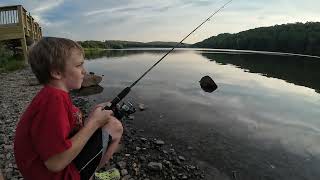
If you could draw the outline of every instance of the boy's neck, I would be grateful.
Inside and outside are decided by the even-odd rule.
[[[51,80],[47,85],[46,83],[47,86],[54,87],[54,88],[62,90],[68,93],[69,91],[70,90],[66,88],[68,87],[65,87],[64,83],[60,82],[62,81],[56,80]]]

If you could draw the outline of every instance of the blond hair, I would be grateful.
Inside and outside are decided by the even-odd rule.
[[[53,37],[45,37],[33,45],[29,51],[28,57],[28,61],[30,65],[33,72],[37,78],[40,84],[46,84],[50,81],[51,77],[51,72],[54,70],[64,72],[65,67],[67,59],[69,58],[73,50],[78,50],[84,57],[84,52],[82,47],[74,41],[69,39]]]

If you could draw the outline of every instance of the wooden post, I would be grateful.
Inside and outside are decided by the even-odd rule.
[[[39,25],[39,39],[43,38],[42,37],[42,29]]]
[[[27,52],[28,54],[26,39],[25,37],[21,39],[20,38],[21,43],[24,56],[25,62],[25,64],[28,64],[28,59]]]
[[[30,36],[34,42],[35,39],[35,34],[34,23],[34,19],[31,15],[29,11],[29,15],[31,24],[31,34]]]
[[[22,33],[22,38],[20,39],[21,45],[23,52],[25,63],[26,64],[28,64],[27,47],[26,39],[25,35],[25,31],[24,28],[25,24],[24,17],[25,19],[23,12],[24,14],[24,11],[21,5],[18,6],[19,22],[20,27],[21,25]]]
[[[4,177],[0,168],[0,180],[4,180]]]

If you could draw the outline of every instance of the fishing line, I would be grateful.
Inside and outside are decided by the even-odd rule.
[[[104,108],[107,109],[114,109],[117,104],[130,92],[131,88],[135,86],[146,74],[150,71],[159,63],[169,54],[176,48],[180,45],[181,45],[184,40],[186,39],[199,28],[205,23],[208,21],[215,15],[220,11],[226,6],[234,0],[231,0],[227,2],[217,10],[213,13],[205,20],[193,30],[185,37],[170,50],[163,56],[153,65],[144,73],[134,82],[128,87],[127,87],[120,92],[111,102],[112,103]]]
[[[145,75],[159,63],[169,54],[176,48],[180,45],[181,45],[184,40],[186,39],[199,28],[205,23],[208,21],[216,14],[232,1],[234,0],[231,0],[229,1],[222,6],[217,10],[209,17],[199,25],[185,37],[178,43],[169,51],[162,57],[152,66],[133,83],[132,84],[130,87],[131,88],[137,84]]]
[[[184,40],[186,39],[192,34],[205,23],[208,21],[215,15],[219,12],[226,6],[234,0],[231,0],[227,2],[213,13],[199,25],[194,29],[178,43],[163,56],[154,64],[145,72],[135,81],[128,87],[127,87],[120,92],[108,105],[103,108],[107,110],[112,110],[115,112],[117,107],[116,106],[130,91],[132,87],[133,87],[150,71],[158,64],[169,54],[176,48],[180,45],[181,45]],[[102,150],[101,150],[96,154],[92,156],[94,157],[90,159],[81,169],[82,172],[92,161],[94,159],[101,153],[102,153]]]

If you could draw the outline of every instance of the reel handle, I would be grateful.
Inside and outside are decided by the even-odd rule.
[[[111,102],[111,105],[108,105],[104,107],[104,109],[109,110],[113,110],[120,101],[131,91],[131,88],[129,87],[127,87],[121,91]]]
[[[120,111],[118,107],[117,108],[117,104],[131,91],[131,88],[129,87],[127,87],[121,91],[111,102],[112,103],[108,103],[104,108],[106,110],[112,110],[114,114],[114,115],[117,119],[121,119],[123,116]]]
[[[122,120],[123,115],[122,115],[117,107],[118,106],[112,106],[112,103],[108,103],[104,108],[106,110],[112,110],[113,112],[113,116],[120,120],[121,118]]]

